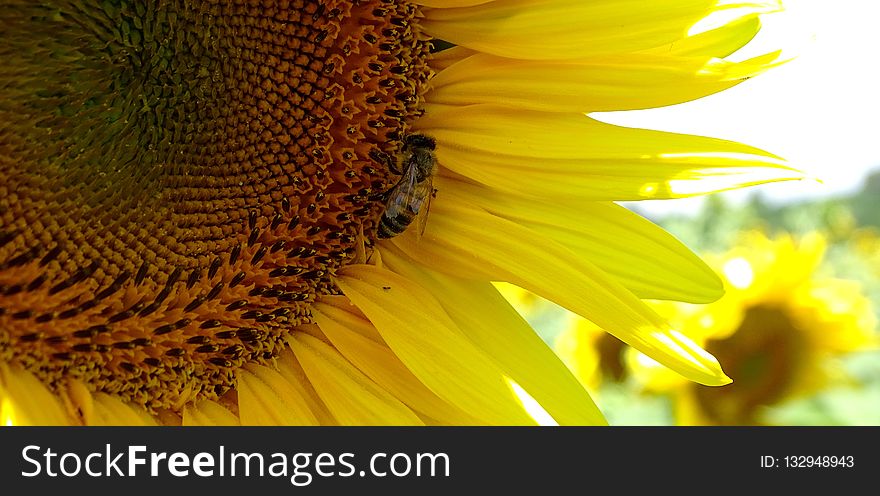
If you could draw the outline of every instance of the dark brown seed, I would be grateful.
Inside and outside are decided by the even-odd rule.
[[[39,263],[39,266],[42,267],[48,264],[52,261],[56,259],[61,252],[62,251],[60,246],[56,245],[47,253],[43,256]]]
[[[207,295],[206,299],[208,300],[212,300],[216,298],[220,293],[224,287],[224,283],[220,282],[221,283],[218,283],[211,289]]]
[[[250,210],[248,216],[248,226],[251,231],[253,231],[256,227],[256,223],[258,214],[255,210]]]
[[[248,304],[247,300],[238,300],[234,302],[227,305],[226,310],[229,311],[233,311],[241,308]]]
[[[2,264],[2,268],[14,267],[24,265],[35,259],[38,254],[37,248],[32,248],[15,257]]]
[[[220,367],[227,368],[231,367],[232,366],[232,362],[227,359],[223,358],[216,357],[209,359],[209,362]]]
[[[35,322],[39,323],[43,323],[51,321],[54,317],[54,313],[50,312],[51,313],[46,313],[39,316],[35,318]]]
[[[225,355],[240,355],[244,350],[244,348],[240,345],[233,345],[222,350],[221,353]]]
[[[212,262],[209,268],[208,273],[208,279],[213,279],[218,271],[222,264],[221,258],[217,257]]]
[[[127,371],[132,373],[139,372],[139,370],[137,366],[129,362],[120,362],[120,367],[121,367]]]
[[[187,289],[191,289],[195,284],[197,284],[201,277],[201,269],[197,268],[191,272],[186,284]]]
[[[82,310],[78,306],[73,308],[69,309],[63,311],[58,314],[57,318],[62,320],[71,318],[79,314]]]
[[[153,331],[153,335],[162,335],[167,334],[177,329],[176,328],[175,326],[170,324],[166,324],[156,328]]]
[[[261,246],[255,253],[251,260],[251,264],[254,265],[258,264],[262,259],[265,255],[269,249],[265,246]]]
[[[242,271],[242,272],[237,273],[230,281],[229,286],[231,288],[236,286],[242,282],[245,278],[246,277],[246,273]]]
[[[280,226],[283,221],[283,216],[280,214],[276,214],[273,218],[271,224],[270,229],[273,230]]]
[[[15,313],[11,315],[12,318],[18,320],[31,319],[34,313],[30,310],[24,310]]]
[[[135,285],[140,285],[144,280],[147,274],[149,267],[149,262],[144,261],[136,274],[135,279]]]
[[[252,247],[256,243],[260,236],[260,231],[257,227],[257,229],[252,230],[248,238],[247,245],[248,247]]]
[[[160,307],[160,303],[156,302],[153,302],[142,309],[138,314],[141,318],[149,315],[156,311]]]
[[[286,245],[286,241],[278,241],[272,245],[270,249],[270,253],[275,253],[284,249]]]
[[[230,254],[230,259],[229,264],[230,266],[234,265],[237,261],[240,255],[241,250],[241,246],[240,245],[236,245],[231,249]]]
[[[41,274],[32,280],[27,286],[27,291],[34,291],[40,287],[46,280],[47,278],[45,274]]]
[[[289,222],[287,228],[288,230],[292,230],[296,228],[298,225],[300,221],[300,217],[299,215],[295,215]]]
[[[50,289],[49,294],[53,295],[77,284],[92,275],[97,268],[96,262],[92,262],[87,266],[79,269],[70,277]]]
[[[175,267],[171,274],[169,276],[166,282],[165,287],[170,289],[172,287],[177,283],[181,276],[183,271],[182,267]]]
[[[133,316],[136,312],[132,310],[126,310],[113,315],[108,320],[109,323],[114,323],[122,321],[127,319]]]
[[[207,299],[205,295],[194,298],[184,309],[184,312],[191,312],[195,310],[203,304]]]

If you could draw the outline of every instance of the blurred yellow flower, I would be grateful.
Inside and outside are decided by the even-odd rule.
[[[680,424],[743,425],[767,423],[763,416],[764,408],[817,390],[835,378],[834,359],[845,353],[863,348],[875,342],[876,319],[859,285],[852,281],[822,277],[818,269],[827,243],[822,235],[810,234],[797,241],[787,234],[771,240],[757,231],[743,235],[742,243],[721,256],[704,258],[723,275],[728,294],[716,303],[702,306],[660,301],[655,306],[658,312],[670,319],[671,324],[716,356],[734,382],[722,388],[705,387],[687,381],[635,350],[627,350],[627,364],[634,376],[648,390],[673,394],[676,421]]]
[[[619,381],[623,379],[625,374],[624,351],[628,348],[625,344],[590,321],[567,312],[566,316],[570,322],[556,337],[553,344],[554,350],[566,365],[591,394],[595,396],[599,394],[601,385],[607,381]],[[668,369],[673,376],[677,374]]]

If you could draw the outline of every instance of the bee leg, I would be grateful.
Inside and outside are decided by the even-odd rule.
[[[402,171],[398,167],[396,161],[388,154],[376,148],[375,148],[369,152],[370,159],[371,158],[377,162],[384,164],[394,175],[402,175]],[[367,197],[371,201],[386,201],[390,193],[398,183],[396,182],[384,191],[371,194]]]
[[[365,239],[366,239],[363,232],[363,226],[362,224],[358,226],[358,233],[356,238],[355,249],[355,256],[352,261],[352,263],[359,264],[363,264],[368,262],[370,257],[372,259],[372,254],[368,258],[367,253]]]
[[[403,178],[402,176],[401,179],[396,182],[392,185],[383,191],[378,192],[370,194],[367,198],[371,201],[380,201],[385,202],[388,200],[389,196],[401,181]]]
[[[379,201],[386,202],[390,193],[395,187],[397,183],[396,183],[384,191],[377,192],[372,194],[368,196],[368,201]]]
[[[400,175],[401,172],[397,166],[396,162],[391,156],[384,152],[378,149],[373,149],[369,154],[370,158],[371,158],[377,162],[384,164],[390,171],[396,175]]]

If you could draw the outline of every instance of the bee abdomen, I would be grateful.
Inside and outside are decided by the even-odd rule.
[[[409,215],[409,212],[403,211],[391,216],[383,214],[378,227],[378,238],[391,238],[404,232],[411,223],[415,215]]]

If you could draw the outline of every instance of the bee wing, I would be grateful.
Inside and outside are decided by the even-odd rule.
[[[418,185],[423,191],[424,204],[420,209],[418,213],[418,223],[417,238],[419,238],[423,235],[426,228],[428,216],[432,199],[435,194],[435,192],[431,178]]]
[[[389,198],[385,213],[385,217],[394,218],[402,217],[410,219],[418,212],[421,204],[421,200],[418,196],[419,192],[418,176],[414,168],[410,167],[405,172],[397,184],[389,193]]]

